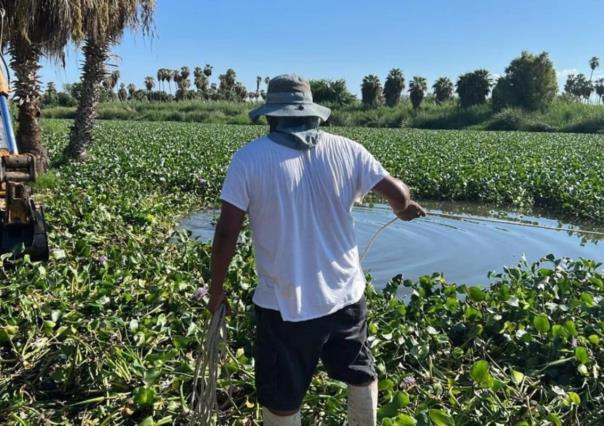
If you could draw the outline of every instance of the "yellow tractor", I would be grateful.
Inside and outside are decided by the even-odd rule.
[[[32,260],[47,260],[49,255],[47,235],[47,228],[44,218],[44,211],[42,207],[35,205],[29,184],[35,181],[36,177],[35,157],[29,154],[19,154],[12,126],[10,111],[8,106],[9,86],[6,77],[0,71],[0,238],[0,254],[11,252],[21,255],[28,254]]]

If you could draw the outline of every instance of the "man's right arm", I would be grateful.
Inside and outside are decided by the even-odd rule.
[[[391,176],[386,176],[375,185],[371,190],[387,200],[396,216],[403,220],[407,221],[415,219],[419,217],[426,216],[426,211],[419,204],[412,200],[409,188],[401,181]]]

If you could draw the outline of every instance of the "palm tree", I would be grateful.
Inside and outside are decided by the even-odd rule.
[[[134,97],[136,91],[136,87],[135,84],[131,83],[129,84],[128,84],[127,88],[129,96],[129,98],[131,101]]]
[[[165,85],[161,84],[167,80],[168,72],[169,71],[165,68],[159,68],[157,72],[157,77],[158,85],[160,90],[165,90]]]
[[[362,102],[365,106],[370,107],[374,107],[378,105],[380,100],[380,94],[382,90],[381,84],[379,78],[375,75],[371,74],[364,77],[361,88],[362,92]]]
[[[264,81],[267,86],[268,86],[268,85],[270,81],[270,77],[268,76],[266,77],[265,77]]]
[[[256,94],[258,94],[259,96],[260,90],[260,86],[262,81],[262,77],[261,76],[257,76],[256,79]]]
[[[197,90],[199,97],[204,98],[207,91],[207,78],[204,73],[201,67],[196,67],[193,72],[194,78],[194,84]]]
[[[410,83],[409,88],[409,92],[411,100],[414,110],[419,109],[424,98],[427,90],[427,82],[425,78],[421,77],[415,76]]]
[[[386,79],[383,92],[385,98],[386,104],[390,107],[396,106],[400,101],[401,93],[405,86],[405,82],[404,77],[402,71],[398,68],[393,68],[389,73]]]
[[[203,70],[204,75],[209,79],[211,77],[213,69],[213,66],[209,64],[206,64]]]
[[[240,97],[241,93],[241,88],[236,87],[236,72],[232,68],[228,68],[225,74],[219,74],[219,81],[218,94],[221,99],[228,100],[235,100]]]
[[[11,59],[10,63],[16,78],[14,96],[18,110],[18,125],[16,136],[19,152],[30,153],[36,158],[36,167],[39,172],[45,171],[48,163],[47,151],[42,142],[42,134],[39,122],[41,96],[39,82],[39,58],[43,55],[62,60],[64,53],[64,48],[69,40],[80,41],[81,33],[76,17],[77,7],[62,7],[49,0],[0,0],[0,7],[6,14],[3,20],[2,27],[4,34],[0,48],[4,49],[8,45]]]
[[[110,75],[110,90],[113,91],[115,87],[116,87],[120,77],[120,73],[119,70],[114,70]]]
[[[165,69],[165,73],[164,77],[167,82],[168,80],[169,89],[169,93],[172,93],[171,85],[171,81],[173,80],[176,75],[176,72],[172,70],[168,69]]]
[[[151,92],[155,86],[155,81],[153,77],[151,76],[147,76],[144,80],[144,84],[148,92],[148,96],[150,100],[151,94]]]
[[[432,88],[435,94],[436,102],[440,104],[452,98],[453,90],[453,84],[449,78],[445,77],[440,77],[442,78],[437,79]]]
[[[103,0],[87,1],[81,0],[82,16],[82,26],[85,36],[83,51],[85,59],[82,76],[82,95],[79,102],[73,126],[70,132],[70,140],[66,152],[72,157],[80,160],[85,158],[88,146],[93,142],[93,130],[100,93],[99,86],[105,75],[105,63],[108,57],[110,46],[119,41],[123,32],[126,27],[141,29],[145,34],[150,31],[153,13],[155,5],[155,0]]]
[[[459,97],[460,104],[463,109],[477,104],[485,103],[492,85],[492,80],[488,71],[484,69],[480,69],[473,72],[467,73],[460,76],[456,84],[456,91]]]
[[[125,87],[125,83],[121,83],[118,92],[118,99],[121,101],[126,101],[128,97],[128,92]]]
[[[598,68],[600,64],[599,63],[599,58],[594,56],[589,61],[589,65],[591,69],[590,81],[592,81],[593,77],[593,74],[596,68]]]
[[[176,76],[175,81],[177,81],[178,89],[176,95],[176,99],[186,99],[187,97],[190,85],[189,74],[190,76],[190,69],[186,66],[182,66],[180,72],[181,73],[176,72]]]
[[[596,80],[595,87],[595,91],[598,97],[598,102],[601,103],[604,97],[604,78],[599,78],[601,79]]]

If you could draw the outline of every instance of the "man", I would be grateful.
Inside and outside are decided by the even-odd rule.
[[[331,110],[313,103],[309,83],[296,75],[281,75],[269,81],[266,104],[250,112],[253,121],[265,114],[270,125],[270,133],[245,145],[234,156],[228,170],[221,193],[222,207],[214,238],[211,266],[210,310],[214,312],[226,301],[223,285],[245,214],[249,215],[259,283],[253,296],[256,312],[256,339],[254,352],[256,387],[265,425],[300,425],[300,406],[320,358],[331,378],[348,383],[348,421],[350,425],[376,425],[377,377],[367,340],[367,315],[364,297],[365,279],[360,264],[351,215],[352,204],[371,191],[385,197],[400,220],[411,220],[426,214],[422,207],[410,199],[409,189],[401,182],[393,178],[369,152],[358,143],[319,130],[319,122],[327,120]]]

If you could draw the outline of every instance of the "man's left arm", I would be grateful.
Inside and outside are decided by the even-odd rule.
[[[211,261],[211,276],[209,309],[212,314],[219,308],[222,303],[227,303],[224,291],[224,284],[230,263],[235,253],[237,240],[240,233],[245,215],[244,211],[227,202],[222,202],[221,213],[216,228],[213,243]]]

